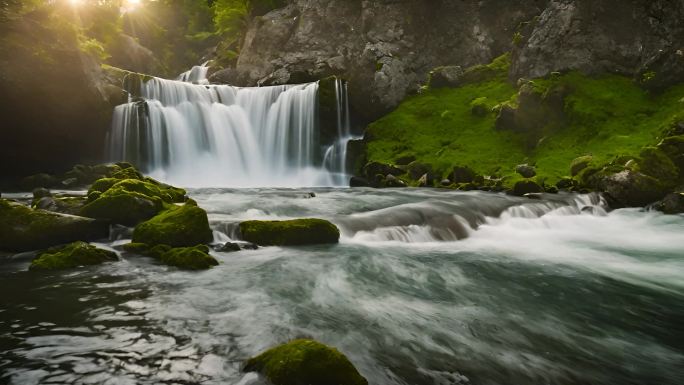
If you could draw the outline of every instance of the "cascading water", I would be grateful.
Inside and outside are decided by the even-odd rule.
[[[251,88],[243,88],[226,85],[209,85],[206,79],[207,67],[197,66],[179,77],[177,81],[155,78],[140,82],[140,98],[131,97],[129,103],[115,107],[111,133],[108,138],[108,152],[111,160],[131,160],[152,176],[170,183],[186,186],[239,187],[272,186],[284,187],[307,186],[343,186],[348,180],[345,168],[346,144],[349,139],[349,116],[346,98],[346,86],[341,82],[337,83],[339,137],[331,147],[322,151],[318,141],[317,103],[318,83]]]

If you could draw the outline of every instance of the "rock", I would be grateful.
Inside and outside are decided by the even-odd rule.
[[[407,183],[402,180],[398,178],[391,174],[388,174],[384,179],[383,183],[384,187],[393,188],[400,188],[407,187]]]
[[[350,180],[350,187],[366,187],[370,186],[370,183],[365,179],[360,177],[352,176]]]
[[[262,374],[274,385],[326,384],[345,385],[368,385],[367,379],[363,378],[345,355],[336,349],[312,340],[300,339],[276,347],[248,360],[243,370],[247,372],[258,372]]]
[[[194,247],[173,248],[163,253],[160,258],[160,261],[165,264],[187,270],[201,270],[208,269],[219,264],[217,260],[209,254],[209,248],[205,245],[198,245]]]
[[[42,173],[23,178],[19,183],[19,187],[24,190],[31,191],[38,188],[49,188],[55,186],[59,183],[57,179],[49,174]]]
[[[536,171],[534,167],[527,164],[522,164],[517,166],[516,165],[515,171],[519,174],[525,178],[531,178],[535,176],[536,176]]]
[[[339,229],[333,224],[328,221],[320,219],[295,219],[297,220],[279,221],[248,221],[240,223],[240,231],[244,240],[262,246],[288,246],[338,243],[340,235]]]
[[[577,182],[571,178],[563,178],[556,183],[556,187],[560,190],[567,190],[572,188],[576,186]]]
[[[46,197],[50,197],[52,196],[51,191],[45,188],[37,188],[33,190],[33,197],[34,201]]]
[[[540,193],[544,192],[543,188],[535,182],[531,180],[523,180],[515,183],[510,193],[516,196],[523,196],[527,194],[536,193]]]
[[[645,174],[629,170],[626,170],[621,172],[603,177],[597,183],[598,189],[604,192],[619,206],[628,207],[642,207],[659,200],[665,197],[668,189],[661,182],[654,178]]]
[[[432,185],[432,180],[429,179],[428,174],[425,174],[419,178],[418,182],[418,186],[421,187],[431,187]]]
[[[55,197],[44,197],[35,202],[35,208],[53,212],[74,215],[78,215],[87,202],[87,199],[82,197],[65,197],[61,198]]]
[[[546,188],[546,192],[552,194],[557,194],[559,193],[559,189],[555,186],[551,186]]]
[[[672,187],[676,184],[679,178],[679,170],[665,152],[656,147],[645,147],[640,154],[640,160],[638,163],[638,171],[655,178],[665,185]]]
[[[364,173],[368,180],[373,180],[376,175],[390,175],[397,176],[402,175],[406,173],[406,171],[395,166],[378,162],[370,162],[364,166]]]
[[[517,130],[518,128],[515,121],[516,109],[509,104],[504,104],[500,106],[498,114],[495,123],[495,128],[498,130]]]
[[[84,242],[75,242],[68,245],[59,247],[51,248],[38,254],[37,258],[32,261],[29,270],[35,271],[40,270],[58,270],[75,268],[81,266],[95,265],[118,260],[118,256],[113,252],[97,248]]]
[[[453,183],[469,183],[474,180],[476,175],[474,171],[470,168],[466,166],[457,166],[453,168],[452,174],[451,172],[450,178]]]
[[[145,255],[147,254],[150,248],[150,246],[144,243],[136,243],[132,242],[123,245],[122,248],[127,252],[136,254]]]
[[[594,158],[590,155],[586,155],[574,159],[571,163],[570,167],[570,171],[572,176],[577,176],[580,172],[588,167],[592,162]]]
[[[406,155],[408,156],[403,156],[399,158],[395,161],[395,164],[399,165],[406,166],[415,161],[416,161],[416,157],[413,155]]]
[[[443,187],[447,187],[451,185],[452,184],[451,180],[447,179],[442,179],[440,183],[441,186]]]
[[[409,175],[413,180],[417,180],[423,176],[427,174],[428,182],[432,182],[435,178],[435,177],[432,165],[418,162],[414,161],[407,166],[407,170]]]
[[[483,117],[488,115],[491,111],[491,109],[487,103],[488,98],[484,97],[476,99],[472,101],[470,105],[471,109],[471,113],[475,116]]]
[[[157,245],[162,244],[174,247],[188,247],[211,242],[214,237],[208,223],[207,213],[202,209],[196,206],[190,205],[184,205],[182,206],[172,206],[163,212],[149,220],[136,226],[133,235],[132,241],[136,243],[144,243],[150,245]]]
[[[462,66],[442,66],[434,69],[429,73],[428,78],[428,86],[431,88],[456,87],[461,85],[460,81],[462,76],[464,72]]]
[[[0,250],[20,252],[41,249],[57,245],[81,240],[86,241],[106,238],[109,234],[109,226],[105,223],[91,219],[39,210],[34,210],[20,204],[0,199]]]
[[[227,253],[232,252],[236,252],[241,250],[241,248],[239,244],[231,242],[228,242],[216,248],[215,250],[219,252],[225,252]]]
[[[660,201],[653,206],[658,210],[666,214],[680,214],[684,213],[684,192],[675,192],[668,195]]]
[[[677,53],[684,38],[684,25],[680,22],[684,17],[684,3],[665,0],[625,3],[618,0],[585,0],[563,1],[554,0],[550,2],[524,35],[528,37],[514,49],[511,70],[511,79],[544,77],[554,72],[565,72],[575,70],[588,74],[617,73],[632,76],[649,88],[665,87],[684,81],[684,56]]]

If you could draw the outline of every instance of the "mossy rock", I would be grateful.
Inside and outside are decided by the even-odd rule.
[[[104,193],[117,183],[121,181],[121,179],[113,178],[103,178],[95,181],[91,186],[88,191],[88,196],[93,192],[97,192]]]
[[[41,270],[58,270],[75,268],[81,266],[95,265],[118,260],[116,253],[110,251],[97,248],[87,243],[78,241],[65,246],[51,248],[39,254],[32,262],[28,270],[36,271]]]
[[[136,226],[133,235],[133,242],[154,245],[162,244],[177,247],[187,247],[210,242],[212,241],[213,235],[209,225],[206,211],[196,206],[190,205],[185,205],[181,206],[172,206],[163,212],[151,219]]]
[[[526,194],[535,193],[539,193],[544,192],[543,188],[533,180],[522,180],[515,183],[510,193],[517,196],[522,196]]]
[[[240,223],[240,229],[243,239],[249,242],[262,246],[288,246],[322,244],[333,244],[339,242],[340,232],[338,228],[327,220],[309,218],[311,219],[300,219],[284,221],[248,221]]]
[[[38,209],[72,215],[78,215],[83,207],[87,204],[87,199],[83,197],[54,197],[50,196],[48,197],[44,197],[34,202],[33,207]]]
[[[574,159],[571,163],[570,167],[570,171],[572,176],[576,176],[583,170],[590,166],[593,160],[593,156],[589,155],[585,155]]]
[[[80,214],[87,217],[105,220],[119,224],[131,226],[153,217],[163,209],[163,202],[158,198],[152,198],[139,193],[128,193],[116,195],[108,195],[105,193],[86,205],[82,208]]]
[[[138,243],[130,242],[132,243],[124,244],[122,247],[124,251],[131,253],[143,255],[146,255],[150,248],[150,246],[144,243]]]
[[[608,175],[597,181],[597,188],[604,192],[611,198],[614,206],[637,207],[642,207],[655,202],[665,197],[668,192],[668,186],[664,185],[657,179],[647,175],[629,170],[626,170],[615,174]]]
[[[107,223],[88,218],[67,215],[41,210],[35,210],[20,204],[0,199],[0,250],[18,252],[42,249],[53,246],[81,240],[84,241],[105,238],[109,235],[109,227]]]
[[[137,170],[133,167],[127,167],[129,168],[124,168],[112,174],[111,177],[117,179],[132,179],[143,180],[144,178],[142,174]]]
[[[219,264],[217,260],[209,254],[209,248],[205,245],[198,245],[194,247],[178,248],[172,248],[161,255],[160,260],[164,264],[188,270],[201,270],[208,269]]]
[[[247,361],[244,372],[258,372],[262,374],[274,385],[302,385],[306,384],[327,385],[368,385],[367,381],[344,355],[336,349],[313,340],[303,339],[298,339],[271,349]]]
[[[641,159],[638,163],[638,171],[655,178],[659,180],[664,184],[670,186],[674,186],[679,178],[679,170],[677,167],[664,151],[656,147],[646,147],[641,151],[640,156]]]

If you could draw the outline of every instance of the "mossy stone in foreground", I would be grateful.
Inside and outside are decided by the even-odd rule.
[[[333,224],[326,220],[309,218],[283,221],[248,221],[240,223],[240,229],[243,240],[263,246],[288,246],[338,243],[340,235],[339,229]]]
[[[133,235],[133,242],[138,243],[145,243],[151,245],[168,245],[174,247],[187,247],[207,243],[212,241],[213,235],[209,225],[206,211],[196,206],[190,205],[185,205],[181,206],[173,206],[151,219],[138,225],[135,229]]]
[[[52,248],[40,253],[37,258],[32,261],[29,270],[56,270],[67,269],[89,265],[95,265],[111,261],[118,261],[117,253],[97,248],[84,242],[75,242],[65,246]]]
[[[61,244],[82,240],[93,240],[107,237],[109,233],[109,226],[105,223],[88,218],[66,215],[40,210],[34,210],[18,203],[0,199],[0,250],[9,251],[27,251],[41,249]]]
[[[157,198],[153,198],[139,193],[134,193],[110,194],[105,193],[93,201],[82,208],[80,214],[87,217],[101,219],[124,225],[134,225],[144,220],[151,218],[160,211],[163,207],[162,201]]]
[[[214,266],[218,265],[218,261],[210,255],[208,246],[204,245],[198,245],[194,247],[178,248],[173,248],[163,253],[159,259],[164,264],[177,267],[182,269],[193,270],[201,270],[208,269]]]
[[[258,372],[264,375],[275,385],[368,385],[367,380],[359,374],[357,370],[346,357],[336,349],[312,340],[298,339],[271,349],[255,357],[248,360],[244,369],[245,372]]]

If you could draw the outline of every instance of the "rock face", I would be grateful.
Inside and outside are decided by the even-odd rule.
[[[605,73],[619,73],[635,77],[647,85],[658,88],[676,82],[684,81],[684,0],[633,1],[607,0],[553,0],[536,21],[522,31],[520,45],[514,52],[511,74],[512,79],[542,77],[554,71],[578,70],[588,74]]]
[[[369,120],[375,119],[394,107],[410,93],[417,91],[433,68],[448,65],[466,67],[489,62],[494,58],[511,49],[512,38],[518,25],[541,13],[547,1],[517,0],[504,2],[492,0],[473,2],[441,0],[389,0],[367,1],[327,0],[316,1],[294,0],[286,7],[256,18],[251,22],[236,68],[218,72],[213,79],[240,85],[296,83],[321,79],[331,75],[338,75],[350,81],[351,106]]]

